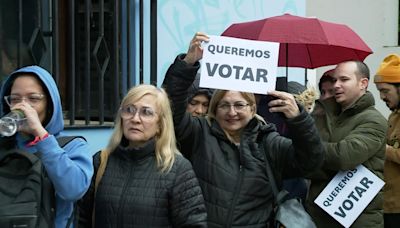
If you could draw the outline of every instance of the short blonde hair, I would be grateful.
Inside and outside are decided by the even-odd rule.
[[[168,172],[171,168],[175,160],[175,157],[179,152],[176,146],[176,141],[170,103],[167,93],[162,88],[158,88],[152,85],[142,84],[131,88],[121,102],[121,107],[126,105],[129,103],[133,103],[139,100],[146,95],[153,95],[156,102],[156,106],[158,110],[157,114],[159,118],[158,122],[159,130],[155,137],[156,144],[155,153],[158,166],[161,172]],[[115,126],[107,147],[106,150],[108,154],[114,151],[120,144],[123,138],[123,131],[121,115],[120,111],[118,111],[115,121]]]

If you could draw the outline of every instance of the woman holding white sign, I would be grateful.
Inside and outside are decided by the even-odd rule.
[[[188,90],[193,81],[200,66],[199,61],[202,57],[201,42],[208,42],[208,36],[202,33],[196,33],[190,44],[187,54],[179,55],[169,69],[164,82],[164,86],[169,94],[174,110],[174,121],[177,138],[184,154],[192,163],[204,195],[207,207],[209,227],[268,227],[272,212],[274,196],[265,169],[265,154],[267,154],[275,174],[276,178],[280,183],[283,178],[302,176],[315,170],[322,162],[324,150],[312,118],[303,109],[299,107],[291,94],[277,91],[270,92],[276,99],[269,102],[270,112],[282,112],[292,135],[291,139],[280,136],[273,125],[263,122],[261,117],[256,116],[256,103],[254,94],[236,91],[216,90],[211,99],[207,117],[193,117],[186,111]],[[265,151],[259,150],[262,144]]]

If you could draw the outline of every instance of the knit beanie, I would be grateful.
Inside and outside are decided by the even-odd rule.
[[[374,82],[377,83],[400,83],[400,58],[399,56],[395,54],[391,54],[384,59],[375,75]]]

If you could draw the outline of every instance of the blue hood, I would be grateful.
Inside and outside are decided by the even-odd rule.
[[[6,78],[1,89],[1,101],[0,112],[1,116],[2,116],[9,112],[10,108],[8,106],[4,101],[4,96],[9,95],[13,81],[19,74],[23,73],[27,73],[35,75],[42,81],[46,88],[50,97],[48,101],[50,104],[50,98],[52,103],[53,109],[52,114],[50,112],[51,118],[47,117],[45,118],[49,120],[45,128],[51,135],[56,135],[62,131],[64,127],[63,115],[62,112],[61,101],[57,86],[53,78],[48,71],[38,66],[27,66],[20,69],[10,74],[10,76]]]

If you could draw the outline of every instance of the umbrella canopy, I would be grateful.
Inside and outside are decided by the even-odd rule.
[[[278,66],[297,67],[307,68],[311,69],[323,66],[334,65],[347,60],[356,60],[363,61],[372,51],[366,44],[352,29],[345,25],[327,22],[314,18],[295,16],[289,14],[285,14],[280,16],[271,17],[260,20],[242,23],[233,24],[222,33],[222,36],[226,36],[254,40],[278,42],[280,43]]]

